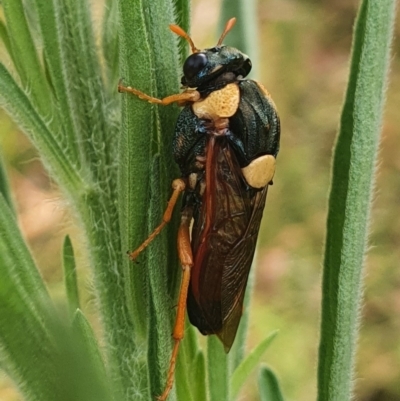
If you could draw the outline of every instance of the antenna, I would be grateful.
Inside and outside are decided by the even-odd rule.
[[[192,53],[196,53],[200,50],[196,48],[192,40],[188,34],[180,27],[178,25],[170,24],[169,26],[170,30],[179,36],[183,37],[186,41],[187,40],[191,48],[192,52]]]
[[[225,26],[224,30],[220,37],[216,46],[217,47],[221,45],[224,39],[228,32],[232,29],[236,22],[236,18],[232,18],[230,19],[229,19]]]

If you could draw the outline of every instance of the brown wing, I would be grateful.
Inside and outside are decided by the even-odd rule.
[[[194,263],[188,297],[188,312],[191,322],[204,334],[216,334],[221,339],[227,352],[233,343],[242,312],[243,299],[248,276],[254,253],[268,187],[258,190],[247,187],[234,153],[225,137],[212,137],[208,140],[206,154],[206,187],[200,208],[195,218],[192,234]]]

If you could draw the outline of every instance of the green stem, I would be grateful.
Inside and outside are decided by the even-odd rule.
[[[355,29],[352,60],[349,83],[342,115],[339,135],[335,150],[327,227],[327,233],[323,280],[323,293],[318,375],[318,401],[344,401],[351,399],[353,363],[359,323],[359,313],[361,298],[362,269],[367,245],[368,226],[372,196],[374,172],[380,132],[393,26],[395,4],[395,0],[384,0],[380,1],[364,0],[361,6]]]
[[[178,176],[177,167],[173,161],[171,147],[178,110],[176,106],[155,106],[128,94],[121,94],[122,106],[122,125],[119,150],[119,176],[118,181],[119,211],[122,239],[122,253],[133,249],[141,244],[161,220],[164,209],[171,191],[171,181]],[[127,302],[130,312],[135,318],[134,337],[142,344],[144,339],[148,339],[148,365],[151,394],[160,395],[165,384],[172,343],[171,339],[173,308],[175,300],[176,278],[180,270],[176,260],[176,219],[168,226],[138,258],[139,265],[132,264],[126,257],[123,261],[126,277]],[[171,0],[163,2],[120,0],[119,5],[120,31],[120,75],[123,79],[123,83],[160,98],[180,91],[178,74],[179,62],[179,53],[176,37],[168,30],[168,25],[176,20],[175,5]]]

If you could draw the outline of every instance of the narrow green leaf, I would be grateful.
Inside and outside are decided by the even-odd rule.
[[[199,351],[197,355],[195,361],[195,368],[193,371],[193,375],[188,374],[192,377],[190,381],[193,387],[192,391],[194,395],[194,399],[197,401],[206,401],[210,398],[207,389],[207,384],[206,365],[205,356],[203,351]],[[192,380],[194,376],[197,380]]]
[[[118,202],[122,237],[122,250],[126,252],[140,245],[148,235],[148,230],[154,229],[155,219],[149,224],[149,209],[154,210],[153,215],[161,219],[170,191],[172,179],[178,177],[177,168],[172,160],[171,145],[178,109],[174,106],[152,106],[146,102],[128,94],[121,94],[122,106],[122,128],[120,137],[118,190],[119,196]],[[160,2],[120,0],[119,6],[120,36],[120,75],[123,79],[123,83],[139,89],[154,96],[162,97],[179,92],[179,79],[177,75],[178,51],[175,36],[168,30],[168,25],[173,19],[173,6],[171,1]],[[147,322],[148,298],[145,290],[148,284],[145,272],[156,271],[159,267],[150,267],[146,258],[149,252],[156,249],[162,252],[161,267],[165,274],[170,269],[176,277],[177,262],[171,258],[176,255],[176,235],[166,234],[176,227],[176,222],[166,227],[164,234],[139,256],[140,268],[134,268],[126,258],[125,268],[130,277],[127,299],[131,302],[129,306],[136,321],[136,329],[142,334],[146,332]],[[155,153],[160,155],[159,165],[161,169],[158,188],[154,187],[152,192],[158,196],[150,201],[149,177]],[[170,301],[163,306],[171,317],[174,311],[171,307],[173,302],[170,297]],[[168,279],[161,284],[169,286]],[[148,8],[153,12],[147,13]]]
[[[16,212],[15,211],[10,190],[8,177],[2,155],[1,151],[0,154],[0,194],[2,194],[10,209],[14,214]]]
[[[205,360],[203,352],[199,347],[196,330],[189,322],[186,318],[185,333],[184,339],[181,341],[176,368],[176,382],[177,396],[178,400],[191,400],[195,401],[200,400],[205,401],[207,400],[206,391]]]
[[[12,47],[10,41],[10,40],[7,29],[5,25],[1,19],[0,22],[0,38],[4,44],[8,54],[9,54],[14,63],[15,63],[15,61],[12,52]]]
[[[0,195],[0,230],[0,243],[2,247],[3,261],[8,261],[2,265],[3,272],[0,277],[9,276],[13,283],[18,286],[18,291],[21,297],[29,301],[28,310],[35,315],[38,321],[41,321],[41,313],[51,305],[50,299],[43,281],[35,265],[18,227],[15,215],[11,211],[4,197]]]
[[[49,171],[55,174],[61,184],[72,192],[78,193],[82,190],[83,186],[82,180],[78,173],[64,153],[63,149],[54,137],[43,120],[32,105],[25,93],[20,89],[3,64],[0,64],[0,105],[9,113],[11,117],[30,138],[35,145],[42,156],[45,164]]]
[[[194,371],[188,372],[189,366],[183,364],[182,361],[183,360],[182,355],[185,352],[181,349],[180,349],[178,362],[176,366],[175,381],[175,386],[174,386],[176,393],[176,399],[179,400],[195,401],[196,399],[193,395],[196,386],[198,385],[201,378],[196,376],[196,379],[194,380],[192,375],[192,380],[190,383],[187,379],[188,374],[194,375]]]
[[[166,341],[173,343],[169,331],[168,335],[164,325],[165,323],[165,316],[157,314],[153,304],[151,301],[149,311],[149,327],[147,365],[148,363],[149,377],[150,393],[154,397],[161,396],[165,388],[169,363],[167,354],[170,348],[166,345]],[[174,385],[168,397],[175,401],[176,400],[175,389]],[[157,330],[153,330],[156,326]]]
[[[122,269],[124,253],[120,250],[118,219],[113,208],[117,205],[108,203],[106,193],[98,190],[84,194],[86,195],[78,199],[78,207],[85,225],[88,242],[88,249],[90,253],[94,272],[95,287],[104,330],[104,337],[106,356],[112,382],[112,386],[116,399],[134,400],[136,395],[141,393],[138,389],[147,384],[144,377],[143,360],[146,351],[136,340],[134,323],[127,307],[128,300],[125,293],[126,277]]]
[[[54,394],[57,394],[57,400],[64,401],[76,400],[93,401],[108,401],[112,400],[109,382],[101,357],[92,329],[82,313],[78,310],[73,321],[73,326],[63,324],[55,316],[52,322],[52,333],[57,342],[57,346],[54,358],[56,365],[56,370],[54,375],[57,379],[57,386],[54,393],[49,401],[54,401]]]
[[[190,324],[188,317],[186,318],[185,329],[185,350],[186,358],[191,361],[195,359],[198,355],[201,350],[198,339],[198,334],[197,336],[198,330],[194,326]]]
[[[165,245],[166,239],[164,233],[157,237],[150,246],[151,251],[148,256],[149,266],[149,276],[151,303],[150,314],[152,317],[152,322],[149,326],[149,343],[150,349],[148,362],[150,379],[152,394],[161,395],[164,389],[171,355],[171,334],[173,330],[171,323],[171,313],[175,312],[168,293],[167,278],[167,269],[163,262],[166,260],[167,254],[165,251]],[[151,170],[150,183],[150,195],[153,202],[150,204],[148,212],[149,216],[149,232],[158,225],[162,218],[159,207],[160,201],[160,170],[159,157],[155,156]],[[172,393],[169,398],[174,399],[174,395]],[[165,305],[171,305],[167,309]],[[164,242],[164,246],[159,245]]]
[[[261,401],[284,401],[284,399],[280,387],[278,380],[273,371],[269,367],[263,366],[260,371],[259,376],[258,385],[259,383],[259,390]]]
[[[352,385],[352,373],[358,326],[361,294],[362,270],[367,244],[368,226],[372,196],[374,172],[382,117],[395,10],[395,0],[374,1],[364,0],[361,5],[355,29],[349,82],[341,119],[340,130],[334,156],[331,192],[330,193],[323,280],[323,293],[318,375],[318,401],[342,401],[351,399]]]
[[[78,147],[77,132],[78,128],[75,120],[71,96],[71,88],[68,83],[65,73],[65,60],[62,59],[64,43],[61,34],[62,31],[60,22],[56,17],[56,10],[53,1],[41,0],[34,0],[37,11],[42,40],[44,48],[44,56],[46,68],[51,80],[51,87],[54,91],[60,113],[60,119],[62,123],[59,129],[62,130],[62,135],[58,134],[57,137],[63,145],[64,150],[76,164],[79,170],[82,164],[81,158]]]
[[[108,401],[112,399],[104,369],[99,352],[92,333],[85,321],[78,317],[75,321],[75,331],[71,331],[69,326],[62,325],[54,314],[54,309],[49,315],[47,310],[42,311],[41,320],[45,322],[46,330],[29,311],[29,300],[21,296],[18,283],[12,282],[7,275],[2,275],[2,280],[0,284],[0,356],[2,366],[8,374],[17,384],[24,398],[28,400],[54,401],[55,393],[60,401],[80,400],[89,401]],[[0,260],[0,269],[12,259],[7,260],[1,251]],[[0,243],[0,250],[3,250]]]
[[[68,304],[68,306],[71,318],[75,315],[76,311],[80,308],[79,295],[77,279],[76,266],[74,255],[73,247],[69,236],[66,236],[64,240],[63,249],[63,260],[64,282],[65,285]]]
[[[256,367],[264,353],[270,345],[278,333],[278,331],[275,331],[270,334],[248,355],[235,370],[230,381],[230,391],[231,399],[234,400],[237,396],[240,390],[245,382],[252,372]]]
[[[0,269],[2,276],[0,284],[0,355],[2,367],[18,386],[26,400],[40,400],[47,401],[54,400],[54,395],[57,387],[56,366],[54,359],[55,350],[50,341],[48,333],[39,320],[39,316],[32,313],[29,300],[19,290],[18,286],[4,271],[10,264],[15,263],[10,255],[3,255],[4,248],[0,243]]]
[[[92,328],[90,324],[81,310],[77,309],[75,312],[72,323],[73,328],[76,332],[78,336],[82,341],[85,349],[90,359],[90,363],[96,371],[98,375],[104,379],[106,376],[106,371],[104,362],[101,354],[100,349],[95,336]]]
[[[15,218],[2,195],[0,194],[0,255],[0,350],[2,366],[6,371],[20,387],[21,391],[30,399],[50,400],[50,396],[54,394],[55,370],[53,355],[54,351],[47,322],[47,318],[52,309],[52,305],[45,287],[19,231]],[[43,380],[44,376],[48,380]]]
[[[7,25],[8,36],[11,44],[13,59],[24,88],[29,91],[32,102],[42,116],[49,118],[54,118],[53,111],[53,104],[43,71],[36,50],[35,44],[30,32],[26,18],[23,5],[21,0],[4,0],[2,3]]]
[[[207,355],[208,377],[208,387],[211,401],[227,401],[230,399],[229,392],[229,373],[228,358],[220,341],[215,335],[207,337]]]
[[[144,102],[132,96],[122,95],[122,124],[119,153],[118,201],[122,240],[122,252],[135,249],[146,237],[145,227],[148,202],[149,185],[148,176],[150,168],[148,161],[150,154],[152,131],[154,126],[152,108]],[[141,4],[137,2],[133,3],[128,0],[120,0],[119,5],[120,33],[120,75],[123,79],[123,83],[134,87],[139,85],[142,91],[151,92],[151,85],[149,74],[151,70],[150,59],[150,46],[148,42],[144,18]],[[130,295],[128,297],[131,314],[136,317],[136,329],[142,336],[146,332],[147,322],[147,316],[143,311],[147,311],[148,297],[145,291],[147,284],[147,265],[143,266],[143,258],[139,258],[140,268],[136,268],[130,264],[127,257],[124,264],[130,278],[128,283]]]
[[[111,196],[116,190],[116,177],[111,177],[115,170],[110,168],[115,160],[117,144],[117,136],[108,121],[108,111],[105,105],[109,103],[102,78],[99,59],[91,21],[89,1],[62,0],[56,0],[58,24],[61,28],[63,42],[62,53],[63,66],[70,97],[69,101],[73,107],[72,112],[76,117],[76,122],[79,133],[80,146],[84,149],[84,155],[93,174],[94,180],[101,182],[102,189]]]

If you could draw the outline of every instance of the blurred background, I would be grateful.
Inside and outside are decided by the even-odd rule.
[[[321,271],[330,176],[331,157],[347,80],[353,23],[359,4],[357,0],[260,0],[258,6],[258,38],[260,57],[257,77],[269,90],[277,105],[282,120],[282,139],[274,185],[269,192],[259,241],[255,290],[252,302],[249,329],[249,350],[273,330],[280,329],[279,334],[263,359],[277,373],[287,401],[309,401],[315,399],[320,303]],[[369,251],[365,266],[365,301],[360,313],[361,327],[355,376],[355,399],[362,401],[400,401],[400,220],[399,216],[400,190],[400,112],[400,64],[399,47],[400,25],[398,20],[395,32],[390,77],[375,188]],[[18,210],[20,224],[55,300],[62,303],[63,291],[60,250],[64,235],[69,232],[75,244],[80,239],[78,228],[69,214],[68,205],[46,174],[34,148],[3,111],[0,111],[0,147],[6,163]],[[220,3],[214,0],[194,0],[192,7],[192,37],[199,48],[214,45]],[[85,305],[90,311],[93,297],[89,273],[85,267],[84,249],[78,250],[80,282]],[[4,374],[0,373],[0,401],[18,401],[22,399]],[[242,400],[258,400],[255,373],[240,396]],[[93,7],[93,19],[100,21],[102,9],[97,1]],[[3,61],[4,49],[0,49],[0,55]]]

